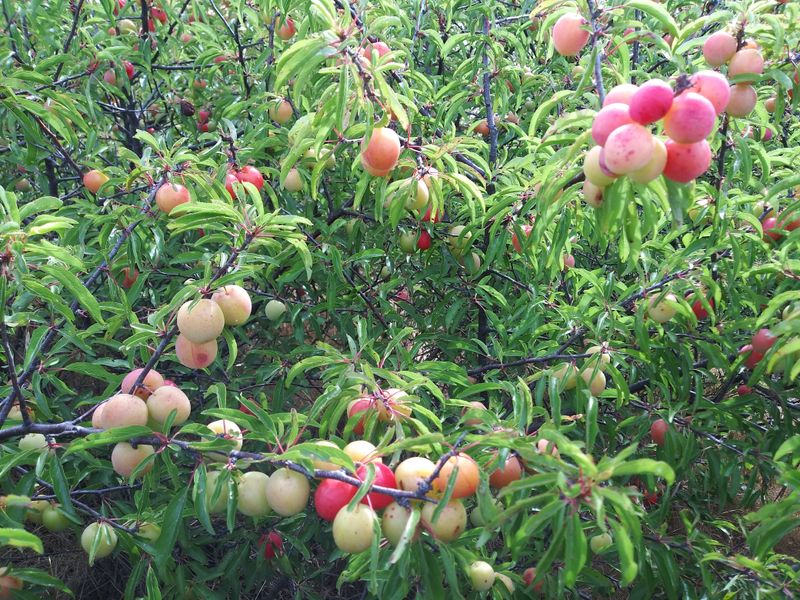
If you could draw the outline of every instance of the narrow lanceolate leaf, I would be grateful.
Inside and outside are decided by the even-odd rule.
[[[41,265],[40,270],[57,280],[72,297],[88,312],[92,319],[98,323],[103,323],[100,305],[93,295],[75,275],[68,271],[54,266],[46,265]]]

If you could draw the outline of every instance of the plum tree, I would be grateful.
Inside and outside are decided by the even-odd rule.
[[[375,512],[369,507],[359,503],[352,510],[346,507],[339,511],[333,522],[332,530],[334,541],[337,547],[344,552],[353,554],[362,552],[370,548],[375,537],[374,528],[377,518]]]
[[[173,421],[173,425],[180,425],[185,422],[189,418],[191,411],[191,404],[186,394],[178,388],[173,386],[162,386],[154,391],[146,401],[149,415],[151,419],[160,425],[164,424],[174,409],[176,413]]]
[[[95,413],[96,419],[96,423],[93,419],[93,424],[102,429],[107,429],[140,425],[143,426],[147,424],[148,416],[147,404],[140,398],[133,395],[121,393],[111,397],[102,406],[102,410]]]
[[[151,369],[146,373],[142,381],[141,385],[134,390],[134,386],[139,377],[144,370],[143,368],[137,368],[126,375],[123,379],[120,386],[121,392],[125,394],[133,394],[144,400],[148,398],[152,392],[164,385],[164,379],[162,375],[155,370]]]
[[[729,33],[724,31],[719,31],[712,34],[704,41],[702,51],[704,58],[709,65],[716,67],[721,66],[729,62],[736,52],[737,48],[737,42],[735,37]]]
[[[434,515],[438,506],[432,503],[425,503],[422,508],[421,513],[421,521],[423,524],[437,540],[447,543],[457,539],[466,528],[467,520],[467,513],[462,501],[457,499],[453,499],[442,508],[435,520]]]
[[[271,509],[267,499],[267,488],[269,476],[264,473],[257,471],[249,471],[241,475],[237,484],[237,510],[246,516],[255,517],[262,517],[268,515]]]
[[[298,514],[307,506],[310,493],[310,485],[305,476],[286,468],[279,468],[270,476],[266,486],[266,497],[269,505],[275,513],[284,517]]]
[[[180,332],[187,340],[196,344],[201,344],[212,341],[220,335],[225,325],[225,316],[219,305],[211,299],[199,299],[201,300],[187,302],[182,305],[177,314],[177,324]]]
[[[400,138],[393,130],[386,128],[374,128],[369,139],[364,138],[361,148],[361,163],[364,169],[370,174],[377,177],[384,177],[392,171],[397,163],[401,149]]]
[[[164,213],[169,214],[175,207],[188,202],[191,200],[189,190],[183,185],[172,182],[162,184],[156,193],[155,200],[157,205]]]
[[[122,477],[129,478],[132,474],[142,463],[146,461],[154,454],[154,450],[152,446],[144,444],[140,444],[135,447],[126,442],[119,442],[114,447],[111,456],[111,460],[114,471]],[[150,461],[138,472],[138,476],[141,477],[152,469],[154,461]]]
[[[211,300],[218,304],[224,316],[224,324],[227,326],[236,326],[244,324],[250,316],[252,309],[252,304],[251,299],[247,291],[239,285],[226,285],[218,290],[211,296]]]
[[[487,591],[494,585],[496,574],[492,566],[488,563],[484,561],[475,561],[468,567],[468,574],[473,588],[481,592]]]
[[[89,565],[93,565],[94,560],[107,557],[113,552],[116,547],[118,540],[118,536],[112,527],[108,523],[100,522],[93,522],[86,527],[81,534],[80,539],[81,546],[89,556]]]
[[[177,336],[175,344],[175,353],[178,360],[182,365],[188,368],[195,369],[204,368],[212,364],[216,358],[218,351],[218,345],[216,339],[200,344],[196,344],[188,340],[183,334]]]
[[[455,456],[451,456],[444,464],[441,469],[438,476],[433,481],[433,489],[443,492],[447,489],[449,480],[452,474],[457,470],[451,496],[454,499],[467,497],[472,495],[476,492],[480,479],[480,470],[476,462],[468,455],[464,453],[460,453]]]
[[[588,41],[590,36],[590,32],[586,26],[588,23],[580,14],[574,13],[567,13],[558,18],[554,26],[552,32],[552,38],[554,46],[557,52],[563,56],[575,56],[584,48]]]
[[[96,194],[103,185],[109,181],[109,177],[99,170],[91,170],[83,175],[83,184],[91,193]]]

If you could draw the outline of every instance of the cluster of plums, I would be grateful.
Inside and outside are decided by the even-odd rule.
[[[743,117],[747,115],[754,109],[757,102],[757,94],[751,83],[764,70],[764,60],[755,42],[750,41],[740,49],[736,39],[731,33],[720,31],[711,35],[705,40],[702,51],[706,62],[713,67],[720,67],[727,64],[727,74],[729,78],[737,78],[738,83],[731,85],[728,101],[725,110],[730,116]]]
[[[552,368],[552,376],[557,379],[565,390],[575,389],[579,377],[583,380],[593,396],[599,396],[606,388],[606,378],[604,372],[611,363],[611,351],[606,345],[596,345],[588,348],[584,353],[593,355],[585,359],[581,368],[574,363],[562,363]]]

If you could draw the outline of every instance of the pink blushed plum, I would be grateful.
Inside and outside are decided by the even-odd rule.
[[[737,84],[730,87],[730,97],[725,110],[730,116],[737,117],[745,117],[755,108],[757,101],[757,95],[755,90],[750,84]]]
[[[643,84],[632,96],[629,103],[629,115],[634,121],[643,125],[647,125],[660,120],[667,114],[672,106],[674,95],[671,86],[665,81],[654,79]]]
[[[676,97],[671,108],[664,118],[664,133],[674,141],[683,144],[691,144],[705,139],[714,129],[716,118],[716,112],[711,102],[705,97],[693,92],[689,92]]]
[[[552,31],[552,38],[556,51],[563,56],[575,56],[584,48],[589,39],[590,34],[589,30],[585,28],[587,21],[580,14],[574,13],[569,13],[561,16],[556,22]]]
[[[608,168],[613,172],[621,175],[630,173],[643,168],[649,163],[653,155],[653,137],[649,130],[643,126],[635,123],[631,123],[615,129],[608,138],[604,147],[603,157]]]
[[[735,55],[737,48],[737,42],[734,36],[724,31],[720,31],[713,34],[705,40],[702,51],[705,59],[708,64],[715,67],[721,66],[729,61]]]
[[[629,178],[638,183],[645,184],[654,180],[663,173],[667,162],[667,151],[665,143],[656,137],[653,137],[653,155],[649,162],[642,168],[628,174]]]
[[[640,88],[634,84],[626,83],[615,86],[609,91],[603,103],[603,107],[616,103],[620,103],[628,105],[630,104],[632,98]]]
[[[592,137],[597,144],[601,146],[605,145],[607,139],[612,132],[619,127],[633,122],[630,116],[628,105],[621,103],[612,103],[602,108],[597,114],[593,122],[591,131]]]
[[[667,163],[663,171],[664,176],[673,181],[681,183],[688,183],[706,171],[710,165],[712,156],[711,149],[707,141],[703,140],[690,144],[682,144],[668,139],[665,145],[667,150]]]
[[[728,79],[723,75],[715,71],[705,70],[697,73],[691,77],[692,86],[686,91],[697,93],[709,100],[713,106],[717,114],[724,112],[730,96],[730,85]]]

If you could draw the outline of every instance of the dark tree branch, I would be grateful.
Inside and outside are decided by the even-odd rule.
[[[84,3],[84,0],[79,0],[74,10],[72,25],[69,33],[62,50],[62,54],[67,57],[68,51],[73,39],[76,34],[82,11],[82,7]],[[54,85],[59,78],[61,72],[66,61],[62,61],[58,66],[53,77]]]

